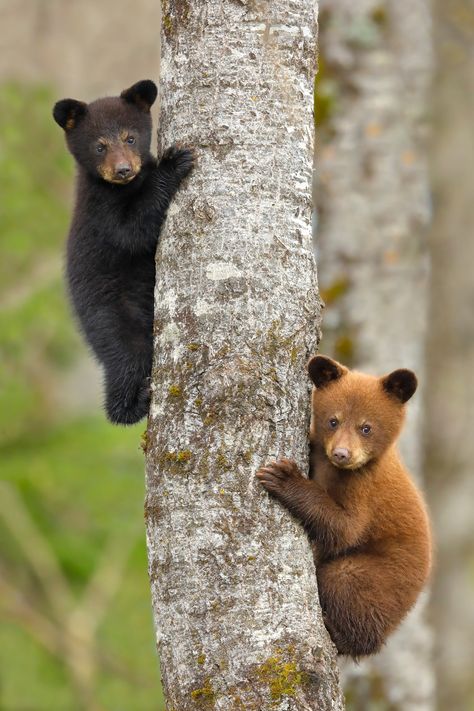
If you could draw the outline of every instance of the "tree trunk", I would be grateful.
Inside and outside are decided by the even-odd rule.
[[[258,2],[239,0],[163,0],[160,148],[177,141],[197,147],[198,167],[172,206],[157,254],[157,274],[153,394],[147,438],[147,535],[153,607],[167,710],[210,709],[342,709],[334,649],[323,626],[310,547],[303,531],[279,505],[271,501],[253,476],[261,463],[284,453],[306,468],[309,392],[304,363],[317,347],[320,310],[310,239],[310,200],[312,132],[312,88],[316,50],[314,0],[277,0]]]
[[[432,162],[434,205],[434,219],[432,235],[431,325],[429,342],[428,381],[432,386],[427,389],[427,475],[437,540],[437,560],[433,591],[432,616],[437,634],[436,672],[439,688],[439,708],[460,711],[474,708],[474,679],[473,672],[474,646],[474,519],[472,513],[474,494],[473,462],[474,458],[474,369],[474,326],[473,315],[474,293],[473,267],[474,261],[474,211],[472,167],[474,160],[473,122],[474,114],[474,1],[435,0],[433,7],[437,70],[433,90],[434,134],[432,144]]]
[[[327,306],[322,351],[361,369],[380,374],[399,367],[410,367],[419,375],[420,391],[408,409],[408,417],[401,441],[402,457],[417,480],[421,479],[423,385],[426,379],[424,363],[427,302],[428,263],[426,229],[429,219],[429,193],[426,162],[424,113],[432,67],[429,6],[425,0],[415,3],[404,0],[362,0],[321,0],[320,35],[321,67],[316,95],[316,124],[322,140],[318,175],[317,204],[319,219],[317,235],[321,275],[321,293]],[[424,618],[425,595],[379,655],[357,666],[348,664],[345,669],[348,706],[353,709],[394,709],[405,711],[428,711],[433,708],[434,680],[431,665],[431,634]]]

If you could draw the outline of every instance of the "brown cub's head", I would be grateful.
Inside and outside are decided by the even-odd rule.
[[[380,457],[396,439],[403,423],[405,404],[415,392],[417,385],[416,375],[410,370],[400,369],[380,378],[350,370],[337,362],[324,356],[315,356],[308,362],[308,371],[313,383],[311,437],[312,442],[322,448],[333,465],[339,468],[355,470]]]
[[[68,147],[78,164],[90,174],[110,183],[124,185],[131,182],[139,173],[143,164],[150,157],[151,125],[150,108],[156,99],[157,93],[156,85],[150,80],[144,80],[123,91],[119,97],[108,97],[99,99],[89,104],[72,99],[64,99],[56,103],[53,110],[53,118],[65,131]]]

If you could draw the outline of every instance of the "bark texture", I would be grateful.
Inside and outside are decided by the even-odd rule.
[[[327,306],[322,351],[365,371],[382,374],[398,367],[410,367],[418,374],[421,385],[425,382],[424,358],[428,286],[428,262],[426,228],[430,215],[426,157],[425,109],[432,64],[429,4],[423,0],[414,4],[406,0],[372,1],[322,0],[320,23],[320,72],[316,94],[316,121],[321,143],[317,193],[318,218],[317,244],[321,277],[321,293]],[[376,658],[358,665],[345,666],[347,705],[354,709],[397,709],[401,711],[429,711],[433,706],[434,682],[430,661],[431,635],[424,618],[425,597]],[[402,457],[415,477],[421,479],[422,433],[422,391],[408,407],[408,416],[401,443]]]
[[[253,475],[260,464],[284,453],[306,468],[309,395],[305,363],[318,341],[320,310],[311,245],[310,216],[312,129],[312,89],[316,52],[315,3],[311,0],[277,0],[257,2],[240,0],[163,0],[160,147],[179,141],[198,148],[198,168],[172,206],[157,254],[155,357],[152,404],[147,437],[147,535],[153,606],[164,689],[169,711],[255,709],[342,709],[334,650],[323,626],[310,547],[302,529],[263,491]]]
[[[437,634],[436,670],[439,692],[439,709],[453,711],[474,709],[474,680],[473,669],[474,647],[474,520],[471,509],[474,498],[473,462],[474,458],[474,322],[473,317],[474,295],[473,265],[474,261],[474,182],[473,178],[474,152],[473,120],[474,116],[474,1],[438,0],[433,5],[437,70],[433,90],[433,111],[434,127],[432,151],[434,218],[431,240],[432,260],[431,306],[428,370],[427,409],[426,468],[437,539],[437,568],[433,588],[432,616]]]

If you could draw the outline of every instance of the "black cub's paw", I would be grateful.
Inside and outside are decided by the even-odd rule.
[[[194,168],[196,161],[195,152],[191,149],[185,148],[181,148],[177,145],[174,145],[165,151],[162,158],[162,162],[166,165],[167,169],[171,170],[181,179],[187,176]]]
[[[262,467],[257,471],[256,476],[265,488],[272,494],[277,497],[286,495],[305,480],[301,475],[295,462],[288,459],[280,459],[280,460],[272,462]]]
[[[108,396],[106,404],[106,409],[108,418],[113,424],[130,425],[135,424],[148,415],[151,397],[150,378],[146,379],[139,388],[135,397],[130,398],[129,394],[114,393],[114,396]]]

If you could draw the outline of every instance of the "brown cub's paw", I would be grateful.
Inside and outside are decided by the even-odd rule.
[[[294,487],[304,480],[299,471],[296,463],[291,460],[285,458],[272,462],[262,467],[257,471],[256,476],[265,488],[271,493],[276,496],[287,494]]]

